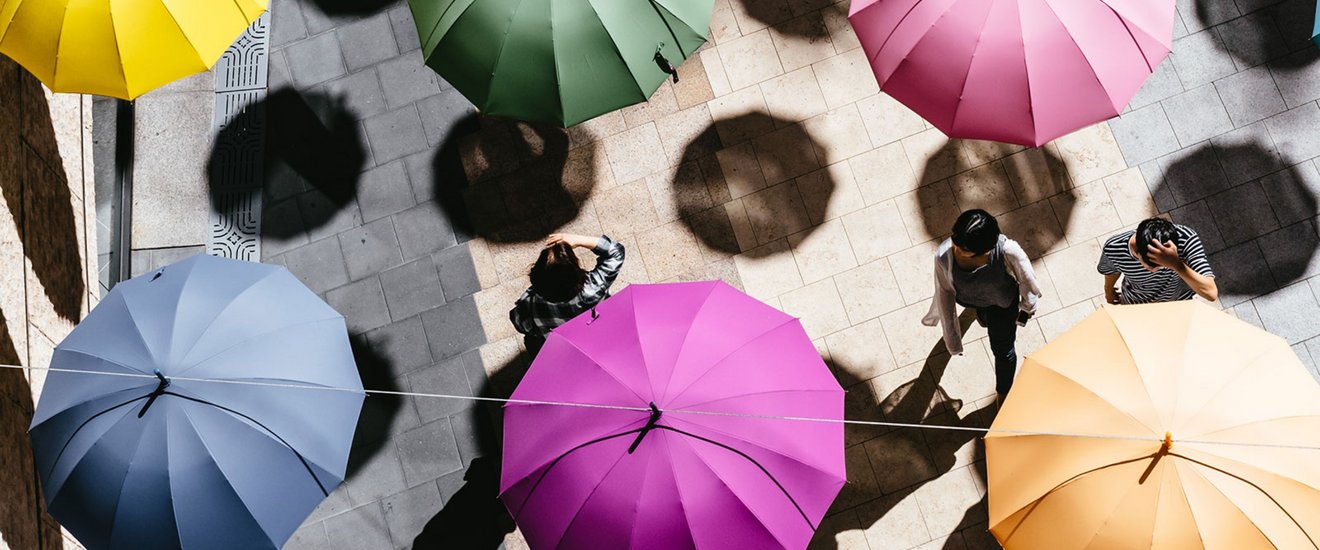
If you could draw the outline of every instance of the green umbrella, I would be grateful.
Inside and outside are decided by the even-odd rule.
[[[485,113],[532,121],[553,122],[567,127],[620,108],[647,100],[673,70],[671,66],[686,58],[705,42],[714,0],[409,0],[427,63]]]

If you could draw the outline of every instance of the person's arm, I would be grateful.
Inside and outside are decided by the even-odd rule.
[[[943,340],[950,355],[959,355],[963,353],[961,328],[957,316],[954,290],[947,270],[938,251],[934,259],[934,293],[931,306],[927,313],[922,320],[922,324],[926,326],[940,325],[943,333]]]
[[[523,295],[516,301],[514,306],[509,312],[509,318],[516,331],[522,334],[528,334],[531,327],[530,318],[530,312],[525,310],[530,307],[529,302],[528,293],[525,291]]]
[[[1042,294],[1028,256],[1018,243],[1008,238],[1004,247],[1005,256],[1009,260],[1008,264],[1011,268],[1010,273],[1018,283],[1019,297],[1019,309],[1029,315],[1034,315],[1037,309],[1038,301]]]
[[[1113,263],[1105,252],[1103,247],[1097,265],[1097,271],[1104,276],[1104,294],[1107,303],[1114,304],[1119,304],[1119,297],[1117,293],[1116,286],[1119,280],[1121,273]],[[1108,242],[1104,246],[1106,247],[1110,246]],[[1111,238],[1111,242],[1118,236]]]
[[[1110,304],[1119,304],[1119,298],[1116,287],[1120,277],[1120,273],[1104,274],[1104,291],[1106,302]]]
[[[1218,297],[1218,291],[1214,276],[1210,270],[1198,240],[1191,243],[1200,253],[1195,253],[1197,257],[1189,257],[1189,261],[1184,260],[1179,254],[1178,246],[1173,242],[1161,243],[1153,241],[1148,245],[1149,256],[1152,262],[1160,266],[1172,269],[1196,294],[1209,301],[1216,301]],[[1205,265],[1201,270],[1193,269],[1188,261]]]
[[[576,248],[590,248],[597,257],[597,262],[595,267],[587,273],[587,284],[598,289],[606,289],[615,281],[624,263],[626,251],[623,245],[614,241],[610,237],[603,235],[596,237],[581,235],[556,233],[549,236],[546,242],[547,246],[562,242]]]

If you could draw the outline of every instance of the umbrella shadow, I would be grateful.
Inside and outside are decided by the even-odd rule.
[[[592,147],[572,148],[568,131],[555,126],[473,114],[456,122],[433,158],[432,167],[434,196],[453,227],[460,241],[481,237],[491,242],[514,243],[538,242],[578,220],[582,207],[594,190],[597,174],[597,149]]]
[[[5,414],[0,415],[0,447],[5,449],[6,460],[0,462],[0,507],[8,511],[0,515],[0,538],[13,548],[61,549],[63,545],[59,527],[47,512],[39,485],[29,437],[27,431],[34,413],[34,406],[28,381],[20,369],[0,369],[0,399],[3,399]],[[4,314],[0,311],[0,363],[7,365],[19,365],[23,363],[12,342]]]
[[[392,444],[391,436],[394,432],[404,403],[404,396],[372,393],[365,398],[355,431],[346,469],[345,480],[349,480],[388,445]],[[404,390],[392,375],[393,370],[389,361],[382,355],[372,349],[364,336],[349,337],[351,347],[363,387],[371,390],[398,391]]]
[[[324,14],[328,16],[365,16],[374,14],[399,3],[395,0],[309,0],[312,4]]]
[[[1184,205],[1169,212],[1173,221],[1194,228],[1200,235],[1215,273],[1221,296],[1226,306],[1280,289],[1314,273],[1311,265],[1320,242],[1314,218],[1320,213],[1314,188],[1318,175],[1310,163],[1294,164],[1270,147],[1252,142],[1218,147],[1207,144],[1180,154],[1179,158],[1163,167],[1163,176],[1153,190],[1155,198]],[[1260,176],[1235,186],[1230,182]]]
[[[80,319],[86,288],[83,263],[79,251],[77,221],[67,175],[64,169],[49,106],[39,81],[7,60],[2,65],[14,78],[16,87],[5,101],[17,101],[19,120],[9,122],[16,123],[17,136],[8,136],[0,149],[0,164],[16,167],[16,174],[0,174],[0,192],[18,228],[23,251],[55,313],[65,320],[76,323]]]
[[[809,212],[823,212],[837,185],[829,169],[824,168],[817,152],[825,150],[822,143],[802,125],[760,111],[713,121],[691,140],[683,151],[671,185],[672,197],[680,219],[705,246],[726,254],[747,254],[754,257],[770,254],[761,246],[794,234],[809,234],[817,229],[821,220],[814,218]],[[745,196],[746,214],[752,233],[747,247],[741,246],[725,203]]]
[[[812,14],[817,14],[822,6],[829,4],[813,0],[734,0],[742,4],[742,11],[752,20],[773,27],[781,34],[814,40],[828,36],[828,31],[820,17]]]
[[[1063,241],[1076,203],[1068,169],[1051,145],[1036,148],[982,141],[950,140],[929,158],[918,180],[919,188],[914,192],[926,239],[941,239],[948,236],[959,214],[967,209],[981,208],[996,216],[1004,233],[1018,242],[1031,258],[1039,258]],[[979,164],[972,155],[987,154],[997,159]]]
[[[979,432],[928,428],[894,428],[849,425],[845,429],[845,440],[853,452],[865,452],[866,460],[849,460],[848,480],[829,514],[854,512],[863,530],[881,520],[895,507],[927,483],[947,473],[957,465],[959,450],[969,443],[974,444],[974,473],[985,480],[983,445]],[[840,382],[848,392],[844,416],[849,419],[966,428],[988,428],[997,412],[996,405],[987,405],[963,415],[966,403],[950,397],[939,384],[951,358],[941,340],[933,346],[918,375],[881,398],[868,381],[860,380],[842,364],[830,364]],[[813,543],[813,548],[829,546],[836,535],[857,527],[846,522],[831,523],[827,518]],[[967,510],[955,531],[989,522],[983,499]],[[965,331],[976,316],[971,310],[965,310],[959,319]]]
[[[493,550],[501,547],[506,535],[514,531],[516,525],[499,498],[500,469],[502,460],[503,409],[498,403],[478,402],[468,412],[477,434],[477,455],[470,462],[464,475],[464,485],[446,501],[441,510],[431,518],[411,546],[417,550],[457,548],[472,550]],[[530,363],[526,354],[520,354],[517,358],[505,364],[493,373],[479,392],[480,397],[508,398],[526,373]]]
[[[207,165],[212,209],[218,212],[234,190],[246,190],[253,182],[263,181],[269,202],[298,194],[296,215],[290,215],[286,209],[265,208],[261,232],[263,237],[285,240],[327,225],[356,199],[358,181],[367,161],[367,154],[357,115],[345,105],[345,98],[314,92],[306,92],[287,87],[273,91],[262,100],[252,103],[218,134]],[[243,145],[262,136],[264,130],[264,144],[261,174],[232,174],[228,171],[256,168],[242,156],[250,153]],[[261,191],[250,189],[253,194]]]
[[[1194,4],[1195,17],[1205,28],[1214,27],[1220,34],[1212,41],[1217,48],[1235,59],[1240,67],[1248,67],[1267,62],[1272,70],[1291,72],[1307,67],[1320,58],[1320,52],[1312,42],[1313,23],[1316,15],[1316,3],[1312,0],[1284,0],[1239,17],[1238,5],[1232,0],[1197,0]]]

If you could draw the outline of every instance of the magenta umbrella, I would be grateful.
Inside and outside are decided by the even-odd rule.
[[[1077,129],[1117,116],[1156,67],[1171,51],[1174,0],[853,0],[849,18],[882,89],[951,137],[990,140],[1038,146]]]
[[[842,423],[763,418],[772,415],[842,420],[844,393],[795,319],[720,282],[633,285],[600,304],[594,313],[583,315],[555,330],[513,395],[513,400],[570,402],[616,408],[582,407],[514,402],[506,405],[501,497],[532,548],[689,549],[742,548],[805,548],[818,524],[845,481]]]

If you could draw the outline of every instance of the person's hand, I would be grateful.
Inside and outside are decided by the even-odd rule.
[[[1105,294],[1106,302],[1115,305],[1120,304],[1120,300],[1117,293],[1114,289],[1110,288],[1105,290]]]
[[[576,248],[592,248],[597,244],[598,238],[582,235],[563,233],[553,233],[547,237],[545,244],[548,247],[556,244],[563,243]]]
[[[1156,241],[1151,241],[1148,245],[1148,254],[1150,261],[1159,267],[1164,267],[1172,269],[1177,269],[1183,265],[1182,259],[1179,257],[1176,245],[1172,242],[1161,243]]]

